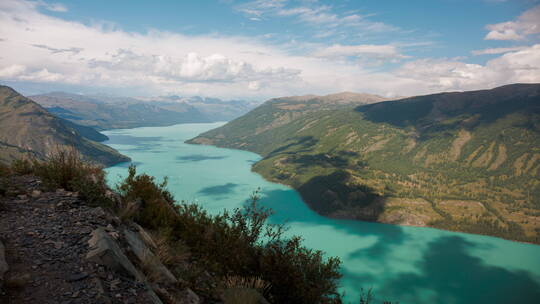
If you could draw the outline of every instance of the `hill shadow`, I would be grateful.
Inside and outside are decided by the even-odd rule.
[[[417,264],[418,272],[403,273],[386,283],[382,292],[388,292],[401,301],[413,303],[453,303],[458,304],[481,303],[501,304],[505,303],[536,303],[540,298],[540,284],[527,271],[513,271],[500,267],[486,264],[479,258],[469,254],[468,250],[476,245],[459,236],[442,237],[429,244],[422,258]],[[426,290],[435,291],[428,296],[425,294]]]
[[[323,215],[335,214],[339,210],[347,211],[358,210],[359,214],[349,214],[349,216],[356,217],[361,220],[376,221],[384,210],[383,205],[383,197],[377,194],[373,188],[365,185],[354,185],[349,183],[351,174],[344,170],[338,170],[328,175],[315,176],[297,188],[304,201],[313,209]]]
[[[294,154],[300,152],[305,152],[310,151],[310,150],[318,141],[312,136],[304,136],[300,137],[296,137],[288,140],[292,140],[292,142],[283,146],[280,147],[274,150],[269,153],[268,154],[266,158],[268,158],[285,151],[291,148],[295,147],[300,150],[296,150],[293,152],[287,152],[284,154]]]
[[[287,158],[287,162],[296,164],[296,167],[300,169],[307,168],[314,166],[318,166],[328,168],[333,168],[344,169],[349,166],[349,161],[347,157],[357,157],[358,153],[352,152],[341,151],[337,153],[339,155],[329,155],[325,153],[313,154],[292,154]]]
[[[359,106],[354,110],[363,113],[365,119],[377,123],[387,123],[399,127],[415,126],[435,132],[439,129],[447,130],[453,128],[438,122],[448,118],[460,118],[453,127],[462,127],[472,129],[482,124],[491,124],[499,119],[518,112],[529,116],[533,114],[540,115],[540,84],[516,84],[488,90],[442,93],[413,97],[367,105]]]

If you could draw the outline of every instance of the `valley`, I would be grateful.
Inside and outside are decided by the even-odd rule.
[[[162,96],[158,97],[141,99],[129,97],[91,96],[61,92],[53,92],[28,97],[33,100],[55,115],[78,125],[87,126],[99,130],[153,126],[163,126],[184,123],[227,121],[242,115],[254,107],[257,103],[238,100],[223,101],[219,99],[196,97]]]

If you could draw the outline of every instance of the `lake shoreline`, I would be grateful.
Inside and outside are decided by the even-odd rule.
[[[330,219],[345,220],[349,220],[372,223],[401,226],[429,228],[444,231],[457,232],[490,237],[518,243],[540,246],[540,244],[532,242],[516,240],[517,239],[506,238],[495,235],[480,233],[474,233],[464,230],[454,229],[450,229],[429,225],[429,223],[421,224],[397,223],[389,221],[382,221],[363,219],[353,216],[346,216],[352,213],[342,212],[338,215],[329,215],[321,213],[317,208],[315,208],[313,203],[310,203],[301,189],[297,188],[292,185],[284,183],[280,180],[274,179],[261,172],[255,170],[255,166],[260,160],[251,165],[251,171],[259,175],[267,181],[285,186],[299,193],[305,205],[311,210],[322,216]],[[184,141],[184,144],[214,146],[212,147],[231,149],[250,152],[258,155],[262,158],[264,157],[256,152],[241,148],[220,146],[214,144],[210,142],[198,142],[191,139]],[[408,200],[428,200],[424,198],[404,198],[396,197],[397,199]]]

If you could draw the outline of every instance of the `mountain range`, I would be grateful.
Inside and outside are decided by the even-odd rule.
[[[66,148],[75,148],[84,160],[107,166],[120,162],[129,161],[128,157],[122,155],[113,149],[97,142],[108,138],[92,128],[78,125],[55,116],[33,101],[21,95],[11,88],[6,86],[0,86],[0,163],[8,163],[21,158],[31,158],[44,159],[53,153]]]
[[[220,127],[202,134],[187,142],[248,150],[264,156],[252,169],[270,180],[289,185],[298,190],[308,205],[320,214],[336,218],[344,218],[405,225],[426,226],[459,231],[492,235],[515,240],[540,243],[540,84],[514,84],[487,90],[443,93],[385,101],[382,97],[362,96],[350,94],[292,97],[272,99],[247,114]]]
[[[140,98],[97,96],[90,96],[60,92],[53,92],[48,94],[34,95],[29,97],[55,115],[77,124],[94,128],[98,130],[152,126],[163,126],[184,123],[227,121],[242,115],[254,107],[255,103],[244,101],[223,101],[218,99],[195,97],[164,96],[153,98]]]

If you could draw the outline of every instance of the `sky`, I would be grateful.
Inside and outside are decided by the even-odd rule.
[[[0,0],[0,84],[9,85],[26,95],[56,91],[141,97],[170,95],[215,97],[226,99],[263,100],[274,97],[311,94],[327,94],[345,91],[369,93],[387,96],[408,96],[440,92],[485,89],[512,83],[540,83],[540,0],[418,0],[400,1],[352,0],[334,1],[312,0],[201,0],[193,1],[91,0],[54,1],[38,0]]]

